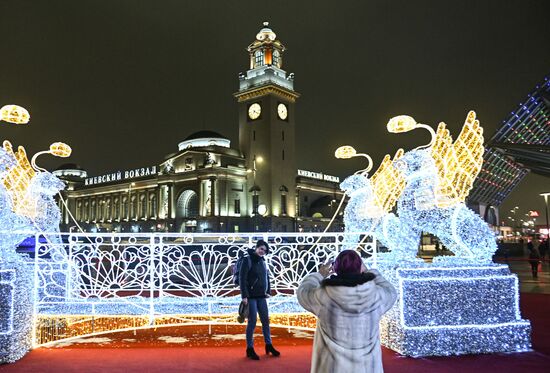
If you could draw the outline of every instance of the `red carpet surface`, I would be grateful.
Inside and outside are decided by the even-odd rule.
[[[139,330],[135,332],[114,333],[70,342],[63,342],[53,348],[40,348],[32,351],[17,363],[0,366],[0,372],[167,372],[238,372],[257,370],[266,373],[308,372],[310,367],[312,333],[279,328],[273,329],[274,344],[283,353],[280,358],[266,357],[263,353],[263,341],[258,333],[256,350],[262,358],[259,362],[244,358],[244,327],[226,326],[214,326],[211,330],[206,326],[159,328],[155,330]],[[463,373],[472,372],[497,373],[514,372],[550,372],[550,296],[541,294],[521,294],[521,305],[523,317],[531,320],[533,327],[533,352],[512,354],[472,355],[467,356],[426,358],[416,359],[403,357],[388,349],[382,349],[385,372],[452,372]]]

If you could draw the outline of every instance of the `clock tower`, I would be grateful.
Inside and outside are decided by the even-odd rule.
[[[248,174],[247,183],[248,215],[257,217],[268,225],[261,228],[277,231],[293,230],[292,222],[296,215],[296,177],[295,140],[295,111],[294,106],[299,94],[294,91],[294,74],[283,71],[283,54],[286,48],[278,39],[268,23],[264,22],[254,41],[247,48],[250,60],[250,68],[244,73],[239,73],[239,91],[234,94],[239,104],[239,141],[240,149],[247,161]],[[260,229],[256,223],[255,230]]]

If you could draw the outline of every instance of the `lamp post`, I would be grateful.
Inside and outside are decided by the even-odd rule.
[[[520,225],[520,223],[522,222],[518,221],[517,215],[517,211],[520,209],[518,208],[520,207],[516,206],[510,211],[512,213],[514,218],[512,220],[514,221],[515,229],[517,230]]]
[[[545,192],[547,193],[543,193],[539,194],[543,197],[544,197],[545,203],[546,225],[547,231],[547,242],[550,242],[550,226],[549,219],[548,200],[549,195],[550,197],[550,192]]]
[[[263,162],[263,157],[254,155],[253,160],[253,166],[252,170],[253,178],[253,185],[251,189],[252,193],[252,198],[253,212],[252,210],[253,218],[253,231],[256,232],[256,226],[258,222],[258,216],[259,196],[257,195],[259,188],[256,184],[256,179],[257,163],[260,164]]]

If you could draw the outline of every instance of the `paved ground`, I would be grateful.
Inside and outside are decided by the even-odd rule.
[[[137,372],[155,373],[184,372],[246,372],[279,373],[310,372],[313,333],[273,327],[274,344],[283,354],[280,358],[268,357],[262,351],[263,345],[258,327],[257,350],[261,357],[261,361],[252,361],[245,358],[244,335],[244,325],[236,326],[219,325],[209,330],[208,326],[190,326],[174,328],[161,328],[114,333],[62,342],[55,347],[35,349],[15,364],[0,365],[0,373],[114,373]],[[519,372],[546,373],[550,364],[550,319],[546,316],[550,305],[550,295],[523,293],[521,299],[522,316],[533,323],[533,351],[521,353],[453,356],[446,357],[408,358],[382,347],[382,358],[385,373],[463,373],[472,372],[495,373],[514,373]]]
[[[532,278],[531,267],[526,256],[524,257],[512,257],[507,260],[504,258],[498,258],[496,261],[500,263],[508,263],[512,272],[516,273],[518,275],[520,283],[520,292],[525,293],[525,292],[529,293],[550,294],[550,263],[548,259],[542,262],[539,266],[538,278]]]
[[[495,258],[495,262],[509,265],[512,272],[518,275],[520,283],[520,292],[527,293],[550,294],[550,260],[548,256],[539,264],[538,278],[533,278],[531,271],[531,267],[528,261],[528,256],[526,252],[523,257],[508,257],[510,258],[499,257]],[[425,250],[421,255],[424,259],[428,259],[434,256],[435,250]]]

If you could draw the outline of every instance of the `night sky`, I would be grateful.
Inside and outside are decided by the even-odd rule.
[[[295,73],[295,88],[302,96],[296,105],[297,167],[344,177],[364,165],[361,160],[335,160],[332,151],[340,145],[348,144],[372,156],[377,167],[384,154],[428,143],[428,132],[420,130],[400,135],[386,133],[385,125],[390,117],[406,113],[421,122],[435,126],[444,120],[456,137],[470,108],[476,111],[488,139],[505,118],[550,71],[550,1],[542,1],[316,1],[192,1],[174,0],[82,1],[12,1],[0,0],[0,34],[3,40],[0,55],[0,105],[15,103],[29,109],[32,121],[26,126],[2,124],[2,137],[27,148],[29,155],[46,148],[54,141],[66,141],[74,150],[68,161],[43,155],[38,163],[52,169],[65,162],[79,163],[91,176],[110,171],[156,165],[168,154],[177,151],[177,143],[193,132],[207,128],[231,138],[233,147],[238,147],[237,103],[232,94],[238,90],[238,73],[247,70],[249,61],[245,48],[253,41],[263,21],[267,21],[287,48],[283,69]],[[544,204],[538,193],[550,190],[550,179],[530,174],[503,205],[505,218],[511,206],[521,206],[520,214],[535,208],[542,213]]]

